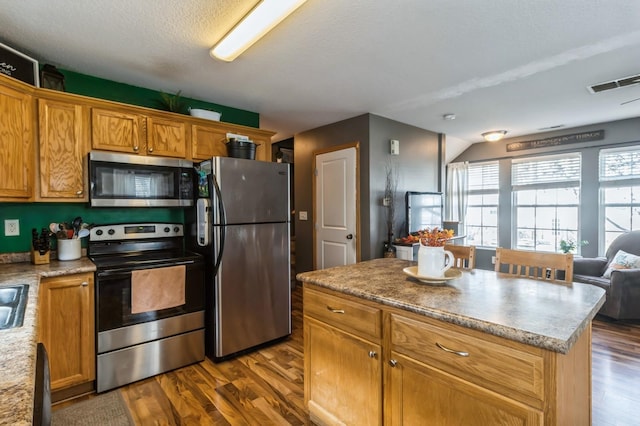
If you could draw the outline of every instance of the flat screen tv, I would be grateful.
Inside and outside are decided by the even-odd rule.
[[[438,192],[418,192],[408,191],[405,196],[406,202],[406,221],[409,234],[427,228],[432,229],[436,227],[442,229],[442,222],[443,202],[442,193]]]

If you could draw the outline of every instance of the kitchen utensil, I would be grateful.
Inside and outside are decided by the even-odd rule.
[[[83,221],[81,217],[78,217],[74,218],[72,223],[73,235],[74,237],[77,236],[78,231],[79,231]]]
[[[49,228],[49,229],[52,233],[56,233],[59,229],[59,224],[57,223],[50,223]]]
[[[86,237],[90,235],[90,233],[89,229],[86,229],[84,228],[79,230],[76,236],[76,238],[82,238]]]

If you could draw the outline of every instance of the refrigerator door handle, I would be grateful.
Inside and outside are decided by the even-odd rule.
[[[209,175],[210,184],[213,188],[215,192],[217,199],[217,206],[219,217],[219,230],[220,234],[219,243],[219,248],[213,270],[213,277],[217,276],[218,272],[221,262],[224,250],[226,231],[226,216],[220,188],[217,181],[216,177],[213,173]]]

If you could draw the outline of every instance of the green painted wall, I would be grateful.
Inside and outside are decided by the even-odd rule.
[[[63,69],[58,69],[65,77],[65,86],[66,92],[140,106],[163,110],[161,103],[161,91],[148,89],[86,75]],[[184,107],[181,113],[188,114],[187,107],[215,110],[222,113],[221,121],[236,124],[259,128],[259,113],[228,107],[204,101],[183,97]]]
[[[39,232],[42,227],[48,227],[51,222],[70,222],[79,215],[85,223],[107,224],[112,223],[137,222],[161,222],[184,223],[183,208],[90,208],[87,203],[0,203],[0,253],[25,252],[30,250],[31,236],[31,229],[36,228]],[[20,219],[20,236],[8,236],[4,235],[4,219]],[[86,241],[83,241],[83,246],[86,246]]]
[[[184,219],[183,208],[90,208],[87,203],[0,203],[0,253],[23,252],[30,251],[31,228],[40,229],[47,226],[52,222],[71,222],[76,216],[81,216],[85,222],[99,224],[133,222],[168,222],[183,223]],[[58,70],[65,75],[65,87],[67,92],[82,95],[140,106],[160,109],[161,92],[107,80],[62,69]],[[252,127],[259,127],[259,114],[251,112],[188,98],[183,98],[186,107],[211,109],[222,113],[222,121]],[[8,237],[4,235],[4,219],[20,219],[20,235]],[[85,240],[82,246],[86,246]]]

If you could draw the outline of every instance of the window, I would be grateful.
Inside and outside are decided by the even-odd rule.
[[[555,252],[559,251],[560,241],[565,240],[579,241],[579,212],[580,192],[581,158],[579,153],[512,160],[512,187],[515,231],[512,235],[512,246],[518,249]]]
[[[498,210],[499,188],[499,164],[497,161],[468,164],[468,188],[467,211],[465,220],[466,230],[466,243],[470,245],[490,247],[497,247],[498,237]]]
[[[600,170],[599,174],[600,186],[600,215],[601,219],[600,237],[601,245],[600,249],[601,253],[605,253],[611,242],[618,236],[623,233],[635,230],[640,230],[640,147],[625,147],[621,148],[604,149],[600,151]]]

